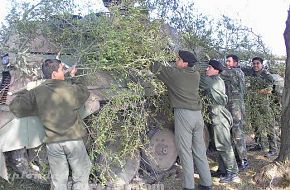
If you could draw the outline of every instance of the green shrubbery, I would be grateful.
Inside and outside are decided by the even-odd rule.
[[[156,119],[156,113],[161,109],[170,115],[171,111],[166,98],[166,90],[162,84],[152,76],[148,68],[153,61],[167,61],[176,59],[174,49],[180,48],[194,50],[200,60],[206,60],[212,58],[223,60],[226,53],[235,53],[246,59],[254,55],[259,55],[263,54],[269,57],[266,49],[258,36],[253,34],[250,30],[229,18],[224,17],[216,24],[204,15],[198,14],[192,14],[195,6],[191,5],[182,7],[177,1],[166,3],[162,1],[141,1],[139,6],[133,7],[134,1],[126,1],[118,6],[112,6],[109,14],[98,14],[92,13],[81,19],[72,17],[75,6],[72,0],[61,1],[57,0],[41,1],[36,5],[26,4],[20,8],[25,11],[21,15],[17,5],[7,17],[9,26],[3,29],[1,46],[4,52],[12,52],[16,54],[15,63],[17,67],[27,74],[31,75],[30,68],[26,58],[30,56],[29,43],[39,36],[45,37],[54,49],[73,58],[80,68],[87,68],[80,74],[86,76],[87,85],[93,85],[99,82],[95,80],[96,71],[109,71],[113,73],[116,84],[112,84],[112,94],[116,94],[101,108],[100,112],[90,117],[88,122],[90,153],[92,160],[96,160],[101,155],[109,159],[109,163],[122,165],[122,159],[145,147],[148,142],[146,136],[149,121]],[[109,169],[95,167],[103,182],[110,177]],[[119,142],[120,149],[112,154],[106,150],[109,142]],[[18,43],[12,47],[7,46],[7,39],[11,34],[15,35]],[[176,27],[178,36],[172,34],[166,23]],[[160,10],[154,18],[149,13],[156,8]],[[247,97],[246,101],[247,105],[252,104],[251,100]],[[169,15],[167,10],[171,10]]]

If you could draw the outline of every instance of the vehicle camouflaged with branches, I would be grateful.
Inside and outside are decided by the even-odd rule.
[[[85,119],[88,131],[87,146],[91,159],[94,163],[91,180],[94,182],[111,183],[115,180],[121,180],[120,183],[128,183],[139,169],[140,149],[142,162],[143,174],[149,176],[149,182],[160,180],[163,172],[169,169],[176,160],[175,144],[166,139],[173,139],[172,133],[159,128],[172,128],[172,112],[168,103],[165,86],[149,72],[149,66],[154,61],[167,61],[175,59],[175,51],[180,48],[194,50],[200,60],[206,61],[210,58],[223,60],[228,53],[235,53],[243,60],[249,60],[254,56],[261,56],[268,60],[273,58],[259,36],[250,29],[227,17],[223,17],[216,23],[201,14],[195,14],[194,3],[182,6],[178,0],[164,0],[142,1],[129,0],[123,1],[115,6],[110,6],[110,13],[91,13],[83,17],[72,14],[77,7],[72,0],[43,0],[33,5],[28,3],[14,5],[7,18],[9,25],[1,31],[1,53],[9,53],[9,58],[18,71],[21,71],[23,78],[40,77],[40,64],[44,59],[54,57],[60,52],[60,59],[69,66],[77,64],[79,68],[78,76],[84,80],[90,90],[97,98],[101,106],[99,110]],[[154,19],[149,12],[156,12]],[[132,6],[138,1],[139,6]],[[166,156],[171,159],[163,160]],[[206,115],[206,109],[202,112]],[[126,159],[130,164],[126,165]],[[160,135],[160,139],[155,137]]]
[[[71,66],[75,64],[79,67],[79,77],[83,79],[95,97],[95,101],[100,102],[101,108],[97,113],[90,116],[85,119],[88,131],[87,146],[89,153],[93,162],[92,181],[106,183],[107,181],[112,182],[116,180],[120,183],[129,183],[138,171],[140,162],[140,149],[141,149],[144,168],[156,174],[170,169],[177,157],[172,131],[159,129],[170,125],[170,109],[166,101],[164,85],[154,79],[148,68],[153,60],[173,59],[171,52],[168,48],[169,38],[160,21],[149,21],[146,10],[134,8],[127,10],[126,15],[120,13],[119,9],[108,15],[91,14],[83,18],[66,13],[54,15],[42,15],[39,11],[43,9],[47,12],[55,12],[52,8],[62,9],[56,5],[49,7],[44,3],[40,3],[28,11],[19,22],[12,23],[7,32],[8,36],[3,44],[3,52],[8,53],[10,62],[18,72],[18,77],[28,79],[38,77],[41,63],[44,59],[54,57],[61,51],[60,59],[67,65]],[[28,18],[33,13],[33,20]],[[161,112],[162,120],[158,119]],[[61,10],[67,10],[67,6]],[[24,87],[25,82],[20,89]],[[14,90],[10,87],[10,91]]]

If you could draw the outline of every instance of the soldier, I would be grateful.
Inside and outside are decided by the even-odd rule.
[[[274,126],[274,116],[270,114],[273,113],[270,106],[270,99],[269,95],[272,93],[274,80],[270,73],[264,69],[263,63],[263,59],[259,57],[254,57],[252,60],[252,68],[245,73],[246,75],[251,77],[250,82],[249,93],[251,93],[250,97],[252,103],[250,115],[251,117],[251,124],[254,128],[255,134],[255,140],[257,145],[250,150],[254,151],[258,151],[264,149],[263,144],[262,131],[266,131],[269,145],[269,152],[264,156],[271,157],[277,155],[277,138]]]
[[[238,168],[234,152],[232,147],[231,136],[231,132],[230,132],[233,122],[232,117],[230,113],[225,107],[227,103],[228,99],[227,95],[225,93],[225,86],[224,82],[220,77],[219,73],[223,70],[223,65],[219,62],[215,60],[210,60],[208,66],[206,70],[206,76],[201,75],[200,87],[206,91],[206,94],[209,98],[210,106],[210,114],[214,135],[213,139],[217,150],[219,155],[218,160],[219,170],[214,173],[221,176],[220,183],[227,183],[239,180],[238,173]]]
[[[233,126],[231,130],[232,137],[234,148],[239,169],[242,170],[246,169],[249,165],[247,157],[247,153],[245,137],[244,132],[244,124],[245,110],[244,101],[245,85],[244,74],[238,65],[239,60],[237,56],[232,54],[227,56],[226,64],[227,68],[221,74],[223,80],[224,80],[226,88],[226,93],[229,99],[228,101],[227,108],[230,112],[233,118]]]
[[[17,117],[23,117],[31,115],[35,115],[39,117],[45,129],[46,141],[46,145],[51,175],[51,189],[56,190],[66,190],[69,176],[69,167],[72,171],[73,189],[79,189],[88,190],[89,186],[88,181],[91,167],[91,163],[82,138],[86,133],[83,123],[77,110],[85,103],[89,96],[89,92],[87,87],[78,82],[73,78],[71,82],[65,81],[64,74],[64,66],[59,59],[46,59],[42,66],[42,69],[44,76],[47,80],[43,83],[30,91],[26,90],[19,92],[9,105],[10,111]],[[77,69],[73,68],[70,72],[71,77],[75,76]]]
[[[183,184],[184,190],[191,190],[195,189],[194,178],[194,163],[200,176],[200,181],[199,190],[212,190],[212,181],[209,166],[206,154],[206,149],[203,136],[204,123],[201,111],[200,99],[198,94],[200,77],[199,72],[193,68],[194,63],[197,62],[196,58],[191,52],[185,51],[179,51],[177,56],[176,63],[163,64],[156,62],[151,65],[151,71],[156,74],[159,79],[164,82],[168,89],[171,105],[174,109],[175,131],[175,138],[179,156],[183,170],[184,179]]]

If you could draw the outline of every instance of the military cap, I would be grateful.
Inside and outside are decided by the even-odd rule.
[[[221,71],[219,72],[223,71],[224,67],[219,61],[215,60],[211,60],[209,61],[209,65],[210,65],[215,69]]]
[[[183,50],[179,50],[178,54],[181,59],[185,62],[188,62],[188,66],[191,67],[197,62],[197,60],[193,53],[192,53],[188,51]]]

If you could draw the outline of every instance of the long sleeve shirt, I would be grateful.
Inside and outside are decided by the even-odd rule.
[[[200,88],[206,91],[206,94],[209,98],[210,103],[213,105],[221,105],[225,106],[227,104],[228,98],[226,94],[226,91],[224,82],[219,75],[212,76],[208,77],[208,76],[201,75],[200,86]]]
[[[156,74],[159,79],[166,85],[168,89],[170,102],[173,108],[179,108],[192,110],[196,111],[201,110],[201,106],[200,99],[198,92],[199,88],[200,76],[199,72],[190,67],[186,68],[178,68],[173,65],[175,64],[169,65],[170,64],[165,65],[158,62],[156,62],[151,65],[151,71]]]
[[[85,102],[89,96],[89,92],[85,86],[77,82],[71,83],[61,80],[55,80],[49,79],[43,83],[39,86],[29,91],[25,90],[18,94],[13,100],[9,106],[11,111],[16,117],[37,116],[39,117],[45,128],[46,140],[47,143],[54,142],[79,139],[83,137],[86,132],[82,121],[79,115],[78,110]]]

